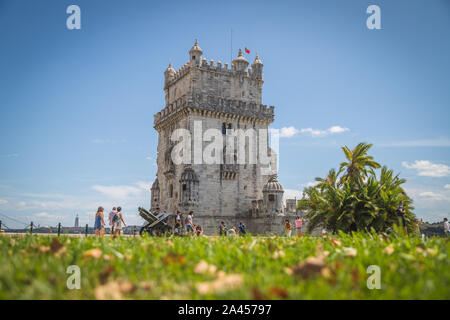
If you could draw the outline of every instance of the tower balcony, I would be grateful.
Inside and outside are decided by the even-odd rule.
[[[265,120],[272,122],[274,119],[274,106],[269,106],[235,99],[230,99],[197,93],[198,94],[187,94],[182,96],[172,103],[167,105],[164,109],[154,115],[154,125],[156,129],[159,126],[179,112],[183,110],[196,110],[207,114],[228,114]]]
[[[221,172],[222,179],[227,180],[232,180],[236,178],[239,172],[239,165],[237,164],[221,164],[220,170]]]

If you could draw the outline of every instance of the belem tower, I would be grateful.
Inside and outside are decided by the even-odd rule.
[[[245,132],[248,128],[260,132],[267,132],[269,125],[274,121],[274,107],[262,104],[263,64],[257,54],[250,67],[241,50],[230,66],[226,63],[207,61],[196,40],[189,52],[189,61],[176,71],[170,63],[164,74],[165,107],[154,116],[154,127],[158,133],[157,162],[157,176],[151,188],[151,210],[159,208],[163,211],[175,213],[179,209],[185,217],[190,210],[194,211],[194,223],[202,226],[205,234],[215,234],[220,221],[224,220],[227,226],[245,223],[251,233],[278,233],[282,230],[285,219],[290,218],[291,222],[296,213],[296,201],[292,199],[287,200],[285,208],[283,201],[284,191],[276,176],[275,152],[267,146],[265,151],[270,157],[271,161],[267,164],[261,164],[260,155],[256,152],[256,163],[237,164],[236,154],[229,159],[230,152],[225,151],[228,145],[224,142],[222,155],[224,162],[211,164],[193,161],[189,163],[175,164],[172,154],[177,141],[171,139],[173,132],[178,129],[183,129],[192,134],[200,128],[200,137],[209,129],[218,129],[226,140],[231,131],[241,129]],[[249,136],[244,145],[245,152],[254,151],[258,145]],[[196,153],[194,143],[195,137],[191,139],[192,153]],[[206,148],[210,142],[200,141],[200,147]]]

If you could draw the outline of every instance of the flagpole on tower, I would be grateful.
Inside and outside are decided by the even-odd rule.
[[[233,59],[232,57],[233,57],[233,34],[232,27],[231,30],[231,44],[230,49],[231,47],[230,52],[230,66]]]

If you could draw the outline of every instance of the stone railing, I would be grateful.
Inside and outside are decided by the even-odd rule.
[[[221,170],[222,179],[230,180],[231,179],[235,179],[237,176],[239,172],[239,166],[236,164],[221,164],[220,168]]]

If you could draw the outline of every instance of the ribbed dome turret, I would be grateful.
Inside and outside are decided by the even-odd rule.
[[[189,53],[192,55],[194,53],[199,53],[200,57],[201,56],[203,52],[201,48],[199,47],[197,39],[196,38],[194,46],[190,49]]]
[[[278,181],[277,179],[277,175],[272,175],[269,179],[269,181],[265,184],[263,188],[263,192],[274,192],[272,191],[279,192],[283,192],[284,190],[282,186]]]
[[[239,49],[238,57],[232,61],[232,63],[241,62],[246,63],[248,65],[249,63],[247,59],[243,56],[242,51],[243,50]]]
[[[263,65],[263,64],[259,57],[257,53],[256,54],[255,59],[252,64],[252,66],[257,65]]]
[[[187,182],[191,181],[198,182],[199,180],[195,172],[192,168],[188,167],[186,168],[185,168],[181,176],[180,181],[181,182]]]

